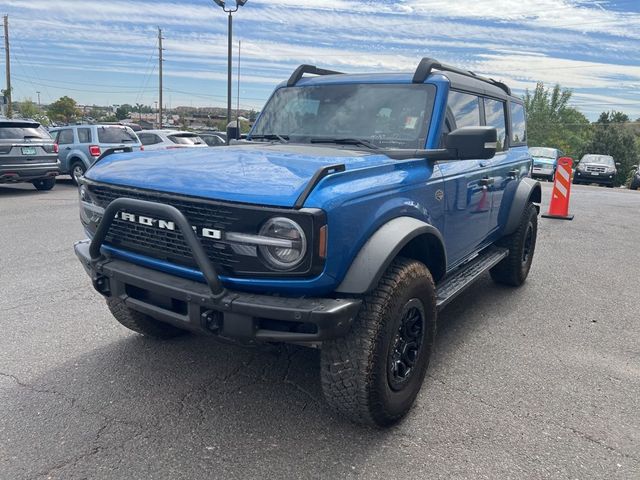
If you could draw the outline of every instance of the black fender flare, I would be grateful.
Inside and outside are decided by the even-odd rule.
[[[521,219],[522,213],[529,202],[540,204],[542,197],[542,191],[540,182],[527,177],[519,181],[516,187],[511,200],[511,205],[504,226],[503,235],[508,235],[512,233],[517,229]]]
[[[337,293],[346,294],[362,295],[375,288],[383,274],[395,258],[407,247],[422,254],[436,281],[446,273],[446,252],[442,235],[438,229],[427,223],[412,217],[403,216],[391,220],[383,225],[367,240],[354,259],[344,278],[336,290]],[[413,258],[421,255],[409,255]]]

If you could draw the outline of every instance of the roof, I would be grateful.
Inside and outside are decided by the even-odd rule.
[[[404,72],[406,73],[378,73],[356,74],[340,74],[326,75],[311,77],[304,77],[295,85],[300,86],[309,86],[352,83],[378,83],[401,84],[412,84],[414,73]],[[436,71],[427,78],[426,83],[430,83],[434,81],[447,79],[450,83],[452,88],[463,90],[469,90],[490,96],[502,99],[507,98],[518,101],[522,101],[517,97],[508,95],[500,88],[496,86],[475,78],[466,76],[453,72],[444,72]]]

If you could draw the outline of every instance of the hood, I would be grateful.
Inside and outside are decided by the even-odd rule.
[[[556,164],[556,160],[551,158],[543,157],[535,157],[534,155],[533,159],[534,163],[541,164],[555,165]]]
[[[292,207],[316,171],[325,165],[344,164],[347,170],[396,162],[383,155],[374,155],[369,152],[339,147],[277,144],[257,145],[253,144],[226,147],[156,151],[111,155],[94,164],[86,173],[87,178],[98,182],[226,201],[284,207]]]

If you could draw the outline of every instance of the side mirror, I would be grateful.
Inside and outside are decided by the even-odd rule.
[[[620,165],[621,167],[621,163],[619,162],[615,162],[615,166],[619,167]]]
[[[497,130],[493,127],[480,126],[476,127],[462,127],[453,131],[446,136],[445,142],[445,146],[447,150],[451,151],[455,158],[460,160],[483,159],[490,159],[494,157],[497,149]]]

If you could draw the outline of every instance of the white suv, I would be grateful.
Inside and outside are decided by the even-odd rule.
[[[200,147],[207,147],[207,144],[195,133],[191,132],[163,129],[161,130],[144,130],[137,133],[142,144],[146,150],[155,150]]]

